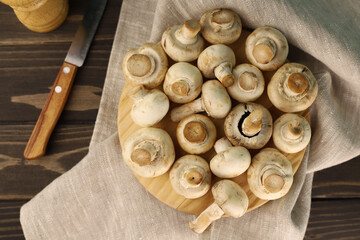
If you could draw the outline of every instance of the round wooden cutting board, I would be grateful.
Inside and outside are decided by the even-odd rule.
[[[203,197],[196,199],[187,199],[182,196],[177,194],[173,189],[169,180],[169,172],[154,178],[145,178],[134,174],[142,185],[155,197],[164,203],[180,211],[193,214],[198,215],[210,205],[214,201],[210,190]],[[141,128],[132,121],[130,114],[133,103],[133,100],[126,95],[133,86],[127,82],[123,90],[120,100],[118,110],[118,134],[122,148],[126,139],[137,130]],[[166,130],[170,135],[174,143],[176,154],[176,159],[187,154],[178,144],[176,138],[176,128],[177,124],[171,121],[168,113],[162,121],[154,126]],[[258,198],[251,192],[247,183],[246,172],[239,176],[231,179],[239,184],[246,192],[249,199],[249,205],[248,212],[259,207],[268,201],[264,200]],[[245,56],[245,41],[250,32],[243,31],[239,40],[229,46],[234,50],[237,64],[245,63],[249,63]],[[260,104],[269,109],[274,121],[283,114],[272,105],[267,96],[265,88],[263,95],[255,102]],[[304,156],[305,150],[292,154],[283,153],[292,164],[294,173],[297,171]],[[223,128],[224,119],[212,119],[217,128],[217,139],[225,136]],[[213,148],[212,150],[200,156],[209,161],[216,154]],[[263,72],[266,82],[266,86],[274,72]],[[298,114],[306,117],[309,121],[310,116],[309,109]],[[265,147],[275,147],[271,138],[269,142]],[[249,150],[252,157],[260,150]],[[212,175],[212,181],[213,183],[219,180],[215,175]],[[172,108],[178,104],[171,103],[169,112]],[[169,67],[174,63],[169,58]],[[233,100],[233,107],[239,103]],[[196,66],[196,61],[192,63]]]

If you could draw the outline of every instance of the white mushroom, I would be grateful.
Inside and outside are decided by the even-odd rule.
[[[211,188],[214,199],[214,202],[206,209],[193,221],[188,223],[190,229],[199,234],[201,233],[214,221],[221,218],[224,214],[236,218],[238,218],[245,214],[248,208],[249,200],[247,196],[245,191],[236,183],[230,180],[221,180],[213,185],[212,190]]]
[[[252,162],[247,172],[247,178],[250,189],[258,198],[268,200],[272,200],[280,198],[286,194],[290,190],[293,180],[293,173],[292,166],[290,162],[286,157],[277,150],[273,148],[266,148],[261,150],[258,154],[253,157]]]
[[[210,150],[213,146],[215,142],[216,138],[216,128],[212,121],[207,117],[203,115],[198,114],[194,114],[185,118],[181,121],[179,123],[176,130],[176,134],[177,140],[182,149],[191,154],[201,154],[206,152]]]
[[[249,149],[259,149],[266,145],[270,138],[272,133],[272,117],[270,113],[266,108],[259,104],[251,103],[242,103],[235,106],[232,110],[228,115],[225,120],[224,125],[225,134],[232,144],[238,146],[243,146]]]
[[[130,96],[134,101],[131,111],[131,117],[134,122],[138,125],[144,127],[148,127],[153,125],[157,123],[162,120],[167,113],[169,109],[169,101],[166,95],[161,91],[157,89],[147,90],[141,85],[135,87],[128,92],[128,96]]]
[[[128,51],[125,55],[123,59],[122,66],[123,74],[126,80],[130,82],[135,85],[141,84],[148,88],[154,88],[160,85],[164,79],[166,72],[168,68],[168,62],[166,54],[162,48],[160,43],[155,44],[153,43],[146,43],[138,49],[133,49]]]
[[[277,70],[271,79],[268,85],[267,90],[268,95],[270,100],[275,107],[282,111],[287,112],[297,112],[302,111],[306,109],[314,102],[318,92],[318,85],[316,79],[310,70],[305,66],[301,64],[295,63],[287,63]]]
[[[303,117],[296,114],[286,113],[280,117],[274,122],[273,139],[275,146],[280,150],[287,153],[294,153],[298,152],[302,150],[307,146],[310,141],[311,135],[311,130],[310,125],[307,120]]]
[[[211,159],[210,164],[210,168],[213,173],[218,177],[223,178],[231,178],[236,177],[240,175],[246,171],[250,165],[251,161],[251,156],[249,152],[246,148],[239,146],[232,146],[229,140],[225,137],[217,140],[214,146],[215,150],[217,154]]]
[[[200,55],[197,62],[198,67],[203,74],[207,78],[212,78],[216,77],[223,85],[223,86],[227,87],[231,86],[234,82],[234,77],[232,73],[232,68],[236,62],[235,55],[232,49],[225,45],[221,44],[215,44],[217,45],[212,45],[206,48]]]
[[[209,165],[206,160],[198,156],[194,155],[186,155],[176,160],[173,166],[170,171],[169,177],[172,186],[175,191],[186,198],[191,199],[199,198],[207,193],[211,186],[211,174],[210,170]]]
[[[192,101],[200,94],[203,81],[202,75],[198,68],[188,63],[180,62],[173,65],[168,69],[163,86],[164,91],[170,99],[172,101],[178,103],[187,103]]]
[[[213,44],[230,44],[236,41],[240,36],[242,30],[242,26],[240,18],[236,13],[230,10],[226,9],[216,9],[207,12],[203,14],[200,20],[201,27],[201,32],[204,38],[209,42]]]
[[[265,87],[265,83],[263,75],[261,71],[256,67],[250,64],[241,64],[233,68],[233,74],[235,78],[235,83],[231,86],[227,88],[229,95],[233,98],[240,102],[245,102],[254,101],[261,96],[263,92]]]
[[[287,58],[289,49],[287,40],[283,34],[278,30],[274,28],[270,27],[261,27],[254,30],[248,37],[245,44],[245,50],[247,58],[252,64],[256,66],[260,69],[266,71],[270,71],[278,69],[282,65],[284,64]]]
[[[131,170],[143,177],[155,177],[163,174],[169,170],[175,159],[175,155],[174,146],[171,138],[167,132],[158,128],[141,128],[129,136],[124,143],[122,155],[124,160]]]
[[[203,39],[199,33],[201,27],[198,21],[192,20],[188,20],[182,25],[176,25],[169,28],[163,33],[161,42],[163,48],[170,58],[178,62],[188,62],[196,60],[201,52],[204,48],[205,43]]]
[[[202,96],[194,101],[172,109],[170,116],[172,121],[177,122],[189,115],[200,112],[206,111],[209,116],[217,119],[223,118],[228,114],[231,109],[231,100],[226,90],[218,81],[214,80],[210,80],[205,82],[202,86]]]

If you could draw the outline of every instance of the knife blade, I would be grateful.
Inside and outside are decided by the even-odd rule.
[[[64,62],[61,67],[59,72],[49,94],[25,149],[24,153],[24,157],[29,160],[35,159],[44,155],[46,151],[46,147],[52,132],[55,127],[67,100],[78,68],[82,66],[85,60],[86,56],[91,44],[106,6],[107,0],[90,0],[88,3],[87,9],[70,47]]]

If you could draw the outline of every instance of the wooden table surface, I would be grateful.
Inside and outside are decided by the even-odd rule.
[[[21,206],[52,181],[77,163],[87,152],[95,121],[115,31],[121,6],[121,1],[109,0],[106,10],[84,65],[78,72],[75,81],[69,100],[54,132],[50,139],[46,156],[34,161],[26,161],[22,155],[27,142],[52,84],[64,59],[75,32],[83,16],[87,0],[71,0],[70,5],[69,16],[60,28],[52,32],[44,34],[33,33],[25,28],[16,18],[11,8],[0,3],[0,239],[24,239],[19,220],[19,211]],[[360,239],[360,157],[344,164],[316,173],[313,186],[311,214],[305,239]]]

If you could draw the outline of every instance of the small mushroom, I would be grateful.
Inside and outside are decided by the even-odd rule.
[[[261,96],[263,92],[265,87],[265,83],[263,75],[261,71],[256,67],[250,64],[241,64],[233,68],[233,74],[235,78],[235,83],[231,86],[227,88],[229,95],[233,98],[240,102],[245,102],[254,101]]]
[[[215,142],[216,138],[216,128],[212,121],[207,117],[203,115],[198,114],[194,114],[185,118],[181,121],[179,123],[176,130],[176,135],[178,142],[182,149],[191,154],[201,154],[206,152],[210,150],[213,146]]]
[[[170,58],[178,62],[188,62],[196,60],[201,52],[204,48],[205,43],[203,39],[199,33],[201,27],[198,21],[192,20],[188,20],[182,25],[176,25],[169,28],[163,33],[161,42],[163,48]]]
[[[176,160],[176,161],[170,171],[169,177],[172,186],[175,191],[186,198],[191,199],[199,198],[207,193],[211,186],[211,174],[210,170],[209,165],[206,160],[199,156],[193,155],[186,155]]]
[[[198,67],[203,74],[207,78],[212,78],[216,77],[223,85],[224,87],[228,87],[233,84],[235,79],[232,73],[232,68],[236,62],[235,55],[232,49],[226,45],[220,44],[215,44],[217,45],[212,45],[206,48],[199,56],[197,63]]]
[[[160,43],[155,44],[153,43],[146,43],[138,49],[133,49],[128,51],[125,55],[123,59],[122,66],[123,74],[126,80],[136,85],[143,85],[148,88],[154,88],[160,85],[164,79],[166,72],[168,68],[168,62],[166,54],[162,48]]]
[[[274,122],[273,139],[275,146],[280,150],[287,153],[294,153],[298,152],[302,150],[307,146],[310,141],[311,135],[311,129],[310,125],[307,120],[303,117],[296,114],[286,113],[280,117]]]
[[[272,148],[266,148],[261,150],[258,154],[253,157],[252,162],[247,172],[247,178],[250,190],[255,194],[258,198],[266,200],[272,200],[280,198],[286,194],[290,190],[293,180],[293,172],[291,162],[282,154],[276,149]]]
[[[270,71],[278,69],[282,65],[284,64],[287,58],[289,49],[287,40],[285,36],[278,30],[274,28],[270,27],[259,27],[252,32],[247,38],[245,45],[245,50],[247,58],[252,64],[256,66],[260,69],[266,71]]]
[[[153,125],[157,123],[162,120],[167,113],[169,109],[169,101],[167,96],[161,91],[157,89],[147,90],[141,85],[135,87],[128,92],[128,96],[130,96],[134,101],[131,111],[131,117],[134,122],[138,125],[144,127],[148,127]]]
[[[214,80],[210,80],[205,82],[202,86],[202,94],[201,98],[199,98],[191,102],[175,108],[173,108],[170,114],[171,119],[173,122],[177,122],[186,117],[192,114],[200,112],[206,111],[209,116],[217,119],[223,118],[228,114],[231,109],[231,100],[226,90],[218,81]]]
[[[270,113],[266,108],[259,104],[251,103],[243,103],[236,105],[228,115],[225,120],[224,125],[225,134],[232,144],[238,146],[243,146],[249,149],[259,149],[263,147],[269,140],[271,136],[272,132],[272,117]]]
[[[199,234],[200,234],[214,221],[221,218],[225,214],[234,218],[238,218],[245,214],[248,208],[249,200],[247,196],[245,191],[236,183],[230,180],[221,180],[213,185],[212,190],[211,188],[214,199],[214,202],[198,216],[195,220],[188,223],[190,229]]]
[[[295,63],[287,63],[277,70],[271,79],[268,85],[267,90],[268,95],[270,100],[275,107],[282,111],[287,112],[297,112],[302,111],[308,108],[314,102],[318,92],[318,85],[316,79],[310,70],[305,66],[301,64]]]
[[[122,155],[124,160],[131,170],[143,177],[154,177],[162,175],[169,170],[175,159],[175,152],[173,143],[171,138],[167,132],[158,128],[141,128],[129,136],[124,143]]]
[[[201,28],[201,32],[204,38],[209,42],[213,44],[230,44],[236,41],[240,36],[242,30],[242,26],[240,18],[236,13],[228,9],[216,9],[207,12],[203,14],[200,20]]]
[[[163,86],[164,91],[170,99],[172,101],[178,103],[187,103],[192,101],[200,94],[203,81],[202,75],[198,68],[188,63],[180,62],[173,65],[168,69]]]
[[[210,168],[213,173],[218,177],[223,178],[232,178],[236,177],[240,175],[246,171],[250,165],[251,161],[251,157],[249,152],[246,148],[239,146],[232,146],[229,140],[225,137],[217,140],[214,146],[215,150],[217,154],[211,159],[210,164]]]

